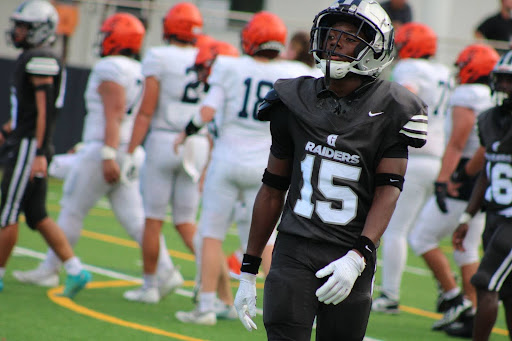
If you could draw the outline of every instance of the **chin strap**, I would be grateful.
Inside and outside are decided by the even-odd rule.
[[[331,51],[329,51],[327,56],[325,70],[325,84],[326,88],[328,88],[330,84],[330,78],[331,80],[330,73],[331,53]]]

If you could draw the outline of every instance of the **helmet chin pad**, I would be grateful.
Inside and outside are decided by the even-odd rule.
[[[329,64],[329,77],[332,79],[340,79],[344,78],[349,71],[351,66],[351,62],[339,61],[335,61],[331,60]],[[317,67],[327,76],[327,66],[328,64],[326,59],[321,59],[319,63],[317,63]]]

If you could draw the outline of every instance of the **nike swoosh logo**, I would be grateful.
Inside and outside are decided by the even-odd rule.
[[[371,111],[367,114],[371,117],[377,116],[383,114],[383,112],[373,113]]]
[[[242,263],[242,265],[248,265],[252,263],[250,263]]]
[[[368,251],[372,252],[372,250],[367,246],[369,245],[365,245],[365,247]]]
[[[399,180],[394,179],[390,179],[390,182],[398,182]]]

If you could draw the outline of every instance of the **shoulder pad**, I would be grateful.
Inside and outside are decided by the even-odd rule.
[[[264,98],[264,100],[260,103],[257,116],[260,121],[270,121],[270,115],[272,106],[273,106],[278,103],[281,102],[279,95],[275,89],[271,89],[266,95]]]
[[[35,56],[28,61],[25,66],[25,71],[30,74],[36,75],[47,76],[53,76],[57,75],[60,71],[60,66],[58,62],[55,58],[49,57],[39,57]]]

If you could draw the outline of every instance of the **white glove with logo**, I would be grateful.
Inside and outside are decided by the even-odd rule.
[[[252,331],[253,329],[257,329],[256,323],[251,318],[256,316],[256,275],[250,273],[242,272],[239,277],[240,283],[234,302],[234,305],[237,311],[240,320],[244,326],[248,331]]]
[[[316,273],[316,278],[323,278],[331,274],[331,276],[324,285],[323,284],[316,292],[319,301],[328,304],[332,304],[336,305],[343,301],[350,293],[353,287],[355,282],[364,270],[366,265],[363,258],[357,253],[351,250],[344,256],[332,262]]]
[[[136,163],[135,156],[132,154],[126,154],[122,160],[120,181],[123,183],[127,184],[133,181],[138,178],[138,166]]]

